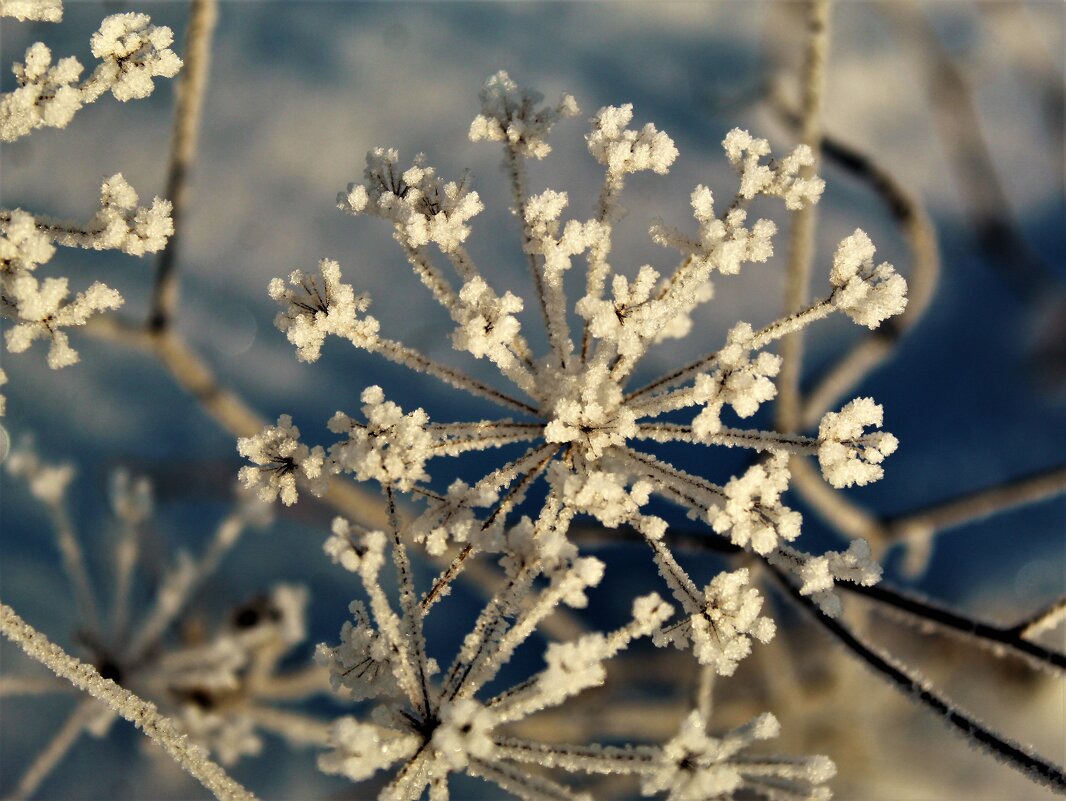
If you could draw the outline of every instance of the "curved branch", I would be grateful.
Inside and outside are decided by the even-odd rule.
[[[819,378],[808,394],[802,410],[802,428],[810,428],[847,392],[890,356],[895,345],[923,316],[932,298],[939,279],[940,261],[936,231],[921,202],[903,187],[890,172],[867,155],[826,134],[822,139],[822,153],[825,158],[869,185],[885,204],[890,214],[900,227],[911,253],[911,265],[908,274],[908,304],[903,314],[886,320],[877,330],[860,340]],[[794,127],[798,125],[798,118],[777,101],[773,104],[775,111]]]
[[[178,300],[178,289],[176,267],[179,238],[183,232],[183,217],[188,195],[188,176],[196,155],[202,108],[207,81],[211,46],[218,13],[217,0],[193,0],[187,29],[183,71],[178,85],[173,127],[166,196],[172,204],[171,216],[175,232],[169,239],[157,262],[148,326],[149,330],[161,331],[169,325]]]
[[[1041,757],[1031,750],[991,730],[938,694],[930,684],[915,672],[862,640],[842,622],[824,615],[810,598],[801,595],[786,576],[771,567],[771,571],[786,593],[798,604],[809,611],[814,619],[869,668],[893,684],[905,694],[936,713],[952,726],[959,730],[972,742],[1033,780],[1059,792],[1066,791],[1066,775],[1060,767]]]

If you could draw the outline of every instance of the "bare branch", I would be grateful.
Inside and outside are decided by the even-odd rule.
[[[158,259],[149,318],[147,324],[148,330],[159,332],[169,325],[178,300],[178,288],[176,268],[179,241],[183,230],[183,216],[188,196],[188,177],[196,154],[203,102],[207,81],[211,46],[218,13],[217,0],[193,0],[186,37],[184,65],[178,85],[178,96],[175,108],[166,194],[172,205],[171,218],[173,222],[174,232]]]
[[[802,74],[801,127],[801,141],[810,147],[814,155],[814,163],[801,169],[800,178],[810,179],[819,167],[823,99],[826,80],[826,65],[829,47],[830,4],[828,0],[811,0],[807,14],[807,46]],[[791,226],[784,306],[785,315],[791,315],[802,309],[807,299],[813,257],[816,216],[815,205],[808,204],[794,214]],[[799,381],[802,368],[803,341],[801,331],[787,335],[781,342],[782,362],[778,386],[779,398],[776,414],[777,428],[785,433],[796,430],[800,421],[800,406]]]
[[[1009,653],[1027,660],[1034,666],[1043,669],[1053,667],[1066,672],[1066,655],[1035,644],[1023,638],[1017,626],[1007,628],[984,623],[897,591],[888,589],[881,584],[869,587],[848,583],[839,583],[836,588],[876,601],[881,607],[904,613],[904,619],[931,625],[963,635],[964,639],[994,651],[997,656],[1003,653]]]
[[[890,530],[900,536],[918,536],[940,531],[978,520],[1015,507],[1035,503],[1055,497],[1066,492],[1066,466],[1057,466],[1046,470],[1038,471],[1017,479],[973,492],[887,520]]]

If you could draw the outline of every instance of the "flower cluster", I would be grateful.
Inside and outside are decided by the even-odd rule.
[[[588,151],[606,170],[594,215],[563,221],[569,197],[553,189],[531,196],[526,192],[524,160],[546,155],[548,131],[577,107],[568,95],[557,107],[535,107],[543,98],[499,73],[486,82],[470,139],[501,142],[539,313],[547,330],[548,352],[535,355],[523,332],[525,303],[512,293],[495,291],[465,248],[470,220],[483,206],[468,177],[445,183],[420,155],[404,169],[395,150],[370,150],[363,181],[340,195],[342,210],[386,219],[416,274],[452,320],[454,349],[492,362],[512,388],[501,390],[381,335],[368,298],[342,282],[337,262],[323,260],[321,279],[293,273],[290,290],[275,278],[270,295],[284,307],[277,320],[304,361],[317,359],[326,336],[333,335],[507,409],[519,417],[437,424],[421,408],[405,412],[374,386],[363,392],[362,418],[338,411],[329,430],[345,437],[327,448],[302,444],[288,417],[238,446],[257,466],[242,469],[242,479],[266,498],[295,502],[299,487],[321,495],[327,473],[344,473],[379,483],[390,511],[390,531],[366,531],[346,521],[337,522],[325,548],[334,561],[359,574],[371,604],[353,603],[338,646],[319,651],[337,689],[356,699],[397,697],[379,705],[370,723],[347,717],[337,723],[323,769],[361,780],[383,767],[404,764],[381,798],[446,797],[446,773],[462,769],[527,799],[574,797],[517,768],[523,761],[590,772],[639,773],[646,792],[668,791],[669,798],[726,797],[743,788],[765,793],[771,785],[796,798],[824,797],[818,785],[832,773],[824,761],[746,762],[737,751],[775,728],[770,717],[718,741],[693,718],[669,745],[618,748],[532,744],[503,736],[497,728],[602,681],[601,661],[638,633],[683,649],[716,674],[731,675],[756,641],[767,642],[775,631],[747,569],[721,573],[700,590],[666,545],[667,522],[644,509],[653,495],[674,502],[717,534],[787,573],[830,614],[840,610],[832,591],[835,580],[871,583],[880,575],[863,543],[839,554],[810,555],[791,545],[800,533],[800,515],[783,504],[791,458],[817,457],[826,480],[840,487],[880,478],[882,460],[896,447],[892,435],[878,431],[882,411],[870,398],[859,399],[823,419],[816,436],[734,427],[728,417],[749,418],[775,396],[780,359],[766,349],[780,338],[838,310],[867,326],[903,310],[905,283],[887,264],[872,267],[873,247],[860,231],[840,245],[830,273],[830,292],[797,313],[759,328],[738,322],[718,349],[635,389],[629,379],[653,344],[689,333],[694,310],[713,296],[713,278],[771,258],[774,222],[747,217],[755,198],[777,198],[791,211],[817,202],[825,184],[804,174],[813,156],[804,146],[774,161],[767,142],[736,129],[722,142],[740,185],[724,213],[716,212],[711,190],[701,185],[690,196],[698,231],[693,235],[656,220],[649,235],[681,259],[669,270],[642,265],[630,279],[609,263],[625,176],[640,171],[666,174],[679,155],[670,137],[650,123],[632,130],[633,106],[603,107],[592,117]],[[558,604],[584,605],[603,568],[566,540],[571,521],[588,514],[610,529],[627,524],[641,535],[681,611],[677,617],[657,598],[637,599],[632,627],[548,648],[545,673],[484,703],[474,697],[545,614]],[[451,667],[436,681],[437,663],[426,654],[425,618],[472,557],[496,552],[508,579],[476,622]],[[684,471],[640,447],[643,441],[748,448],[761,456],[723,485]],[[431,460],[525,442],[524,453],[470,483],[457,481],[443,494],[430,484]],[[421,542],[435,555],[459,548],[453,563],[420,601],[414,588],[405,539]],[[379,578],[390,547],[400,589],[400,613],[391,608]],[[530,486],[543,477],[548,493],[538,513],[513,519]],[[563,281],[578,260],[586,265],[584,292],[571,307]],[[400,524],[396,493],[417,501]],[[694,411],[689,425],[660,419],[687,409]],[[436,262],[433,248],[451,266],[454,277]]]
[[[299,442],[299,429],[292,424],[291,416],[281,415],[276,426],[268,427],[252,437],[241,439],[239,445],[240,455],[252,461],[253,465],[242,468],[239,474],[240,479],[248,489],[257,489],[260,500],[271,502],[280,497],[283,503],[290,506],[297,499],[296,480],[299,474],[312,483],[312,490],[324,491],[323,465],[325,460],[324,450],[319,446],[311,449]]]
[[[145,98],[154,91],[154,78],[175,76],[183,63],[170,48],[174,35],[168,27],[151,25],[146,14],[126,13],[106,17],[90,42],[92,54],[100,62],[88,78],[79,83],[83,67],[74,57],[64,57],[53,63],[51,50],[40,41],[27,48],[24,62],[14,64],[13,71],[19,85],[17,89],[0,97],[0,141],[13,141],[40,127],[64,128],[84,105],[92,102],[108,91],[119,101]],[[50,19],[47,9],[26,9],[17,3],[12,3],[13,8],[4,7],[4,11],[22,19]]]
[[[28,349],[36,339],[49,340],[48,365],[55,369],[75,364],[79,359],[64,328],[84,325],[98,312],[116,309],[124,302],[119,292],[100,282],[94,282],[72,299],[67,277],[37,278],[36,269],[52,260],[56,245],[102,250],[117,250],[136,257],[162,250],[173,232],[171,203],[156,197],[149,207],[138,207],[138,195],[120,173],[102,182],[100,209],[86,224],[36,215],[21,209],[0,210],[0,316],[15,323],[4,336],[8,352],[19,353]],[[24,62],[13,65],[19,87],[0,96],[0,141],[13,141],[41,127],[64,128],[80,108],[108,91],[121,101],[146,97],[153,92],[155,77],[174,77],[183,63],[169,48],[174,38],[170,28],[151,25],[147,14],[124,13],[105,17],[90,43],[93,54],[100,62],[90,77],[79,84],[82,66],[74,57],[61,58],[53,64],[51,50],[39,41],[26,50]],[[0,15],[22,20],[57,22],[62,18],[62,0],[2,0]],[[5,398],[0,394],[0,414],[4,414]],[[7,380],[0,370],[0,384]]]
[[[54,244],[100,250],[111,249],[138,256],[162,250],[173,231],[170,203],[156,197],[150,207],[138,207],[138,195],[120,173],[102,182],[100,210],[85,224],[34,215],[20,209],[0,212],[0,312],[16,324],[5,333],[8,352],[22,353],[37,339],[50,340],[48,363],[53,370],[76,363],[79,356],[71,346],[64,328],[83,325],[97,312],[118,308],[124,302],[119,292],[97,281],[69,301],[68,279],[64,277],[37,278],[35,269],[51,260],[56,251]]]

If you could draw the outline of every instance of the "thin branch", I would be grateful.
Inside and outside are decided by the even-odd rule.
[[[397,341],[379,338],[367,350],[381,355],[387,359],[417,372],[424,372],[453,387],[487,399],[513,411],[518,411],[535,417],[539,414],[537,409],[527,404],[466,375],[458,370],[438,363],[414,349]]]
[[[1003,627],[984,623],[897,591],[888,589],[881,584],[868,587],[846,582],[836,584],[836,589],[863,596],[881,605],[903,613],[909,618],[963,635],[966,640],[993,650],[997,656],[1004,652],[1023,658],[1040,668],[1054,667],[1066,672],[1066,655],[1043,647],[1025,639],[1017,626]]]
[[[256,796],[234,780],[216,763],[209,759],[202,748],[191,744],[173,721],[160,713],[154,704],[144,700],[110,680],[102,678],[95,668],[71,656],[23,620],[8,605],[0,603],[0,633],[21,647],[28,655],[77,687],[108,706],[124,718],[132,723],[166,751],[183,769],[195,778],[220,801],[256,801]]]
[[[772,573],[789,596],[812,615],[814,619],[869,668],[890,682],[906,695],[935,712],[948,723],[959,730],[972,742],[1033,780],[1059,792],[1066,791],[1066,775],[1060,767],[1041,757],[1030,749],[994,732],[960,709],[934,690],[930,683],[908,667],[863,641],[841,621],[826,616],[811,599],[800,594],[787,577],[771,567]]]
[[[911,537],[929,536],[934,533],[987,517],[1011,508],[1040,502],[1066,493],[1066,464],[1029,474],[1017,479],[970,493],[914,511],[887,521],[890,532],[898,536]]]
[[[196,154],[203,102],[207,81],[211,46],[218,13],[217,0],[193,0],[186,37],[183,69],[178,83],[166,193],[172,204],[171,217],[175,232],[158,258],[149,317],[147,326],[150,331],[162,331],[169,325],[178,301],[178,288],[176,268],[179,239],[183,231],[183,218],[188,196],[188,176]]]
[[[1012,628],[1021,637],[1028,640],[1047,630],[1053,629],[1061,623],[1066,616],[1066,596],[1062,596],[1034,614],[1024,619]]]
[[[807,46],[802,74],[801,127],[801,141],[810,147],[814,156],[813,164],[801,168],[800,177],[807,180],[815,175],[820,157],[822,112],[826,80],[826,65],[830,41],[829,30],[830,0],[811,0],[807,13]],[[807,300],[814,250],[816,207],[809,203],[794,214],[791,225],[784,308],[786,316],[801,310]],[[796,431],[800,423],[801,405],[799,383],[802,366],[803,342],[802,333],[798,331],[787,335],[781,342],[781,367],[778,385],[779,399],[776,416],[777,428],[784,432]]]

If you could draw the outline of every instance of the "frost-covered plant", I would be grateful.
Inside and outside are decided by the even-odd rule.
[[[84,105],[96,100],[109,90],[118,101],[146,98],[154,91],[153,77],[174,77],[182,65],[181,59],[170,49],[174,35],[168,26],[152,26],[148,15],[136,13],[113,14],[104,19],[90,42],[92,54],[100,62],[88,78],[79,82],[83,67],[74,57],[61,58],[53,64],[51,51],[44,43],[36,42],[27,49],[24,62],[16,63],[12,69],[20,87],[0,97],[0,141],[13,141],[40,127],[64,128]],[[4,15],[25,19],[50,20],[43,9],[35,16],[28,15],[22,3],[6,3],[0,10]]]
[[[735,129],[723,143],[741,186],[723,213],[717,215],[710,189],[699,185],[691,196],[698,229],[694,236],[656,221],[650,230],[654,241],[681,254],[679,263],[666,273],[644,264],[633,279],[616,272],[608,260],[626,176],[641,170],[666,173],[678,154],[670,138],[653,125],[631,130],[632,107],[604,107],[593,117],[588,150],[606,169],[603,188],[593,217],[563,221],[567,194],[551,190],[526,198],[523,159],[548,155],[547,133],[558,120],[577,111],[569,96],[555,108],[538,108],[541,98],[501,73],[488,80],[470,138],[502,141],[527,255],[550,345],[549,353],[536,357],[522,331],[520,297],[494,291],[465,249],[470,219],[482,205],[468,178],[444,183],[419,155],[411,168],[400,168],[396,151],[378,148],[368,154],[364,180],[339,196],[341,209],[388,220],[414,271],[454,320],[453,347],[493,363],[514,389],[501,391],[381,335],[379,322],[367,313],[371,300],[342,282],[338,263],[323,259],[320,278],[293,272],[289,288],[275,278],[269,294],[284,306],[276,321],[306,362],[316,359],[326,336],[335,336],[504,407],[522,418],[433,424],[421,409],[406,414],[376,387],[363,393],[365,423],[339,411],[329,427],[346,438],[331,444],[324,468],[321,449],[300,444],[288,418],[239,447],[260,466],[241,471],[245,483],[291,504],[300,480],[316,495],[322,492],[321,472],[347,473],[429,499],[411,530],[438,554],[451,542],[476,549],[494,549],[507,514],[535,478],[544,475],[564,518],[589,514],[608,527],[630,524],[642,531],[681,605],[696,615],[708,604],[659,540],[664,524],[640,511],[653,493],[674,501],[735,544],[767,557],[782,552],[800,533],[800,516],[780,502],[789,480],[787,455],[817,455],[826,479],[837,488],[866,483],[881,476],[880,463],[897,445],[892,435],[879,431],[881,407],[862,398],[825,417],[815,437],[731,427],[722,420],[726,407],[743,419],[774,397],[779,358],[765,349],[781,337],[837,310],[872,326],[905,307],[905,284],[887,263],[872,269],[872,245],[861,231],[842,242],[834,259],[830,293],[798,313],[758,329],[739,322],[720,348],[639,388],[627,387],[634,368],[654,344],[689,334],[693,310],[711,298],[713,274],[735,275],[744,263],[766,261],[772,253],[773,221],[748,219],[747,204],[758,196],[778,197],[792,210],[816,201],[824,186],[820,179],[799,177],[812,156],[804,146],[778,162],[771,159],[767,142]],[[723,485],[689,474],[638,448],[642,440],[750,448],[768,457]],[[443,496],[429,490],[427,465],[432,459],[523,442],[534,443],[524,455],[474,482],[456,484]],[[562,279],[577,257],[586,263],[585,293],[573,306],[582,328],[574,333]],[[696,412],[688,425],[660,422],[662,415],[691,407]],[[459,288],[432,259],[431,244],[450,262],[460,282]],[[262,441],[290,432],[271,457],[262,454]],[[473,511],[499,504],[481,527],[471,524]],[[876,579],[872,565],[862,580]]]
[[[83,325],[98,312],[116,309],[124,302],[119,292],[97,281],[71,299],[67,277],[38,278],[36,269],[52,260],[57,245],[98,250],[117,250],[137,257],[162,250],[173,233],[170,202],[156,196],[151,206],[138,207],[138,195],[120,173],[102,182],[100,210],[85,224],[34,214],[21,209],[0,210],[0,316],[14,323],[4,337],[8,352],[23,353],[38,339],[49,340],[48,364],[53,370],[75,364],[79,359],[64,328]],[[40,127],[66,127],[78,109],[109,91],[121,101],[146,97],[153,92],[155,77],[174,77],[183,62],[169,48],[174,36],[169,28],[152,26],[147,15],[130,13],[107,16],[91,40],[92,53],[102,61],[85,82],[77,83],[82,67],[72,56],[52,64],[50,49],[38,41],[27,50],[24,62],[13,66],[20,87],[0,97],[0,141],[13,141]],[[63,9],[59,0],[8,0],[0,5],[0,16],[42,21],[60,21]]]
[[[578,113],[569,95],[553,108],[501,72],[487,81],[469,137],[501,142],[526,255],[550,348],[536,355],[521,328],[522,299],[493,289],[464,246],[482,204],[468,177],[447,183],[419,156],[404,169],[395,150],[377,148],[368,153],[364,179],[338,196],[342,211],[386,219],[417,276],[453,320],[452,347],[493,363],[512,388],[502,391],[381,335],[368,298],[342,282],[339,264],[324,258],[317,277],[297,272],[271,283],[270,294],[283,308],[276,321],[304,361],[314,361],[331,335],[499,405],[520,417],[434,424],[422,409],[406,412],[375,386],[362,392],[362,419],[339,410],[328,427],[342,438],[326,448],[303,444],[288,415],[238,447],[255,465],[241,470],[241,479],[264,498],[296,502],[299,487],[320,496],[328,473],[345,473],[380,484],[390,510],[389,536],[337,523],[326,548],[334,560],[359,573],[371,599],[371,615],[355,603],[340,646],[321,653],[333,666],[335,684],[360,699],[390,692],[401,697],[400,707],[378,707],[373,724],[346,719],[335,727],[333,748],[322,767],[361,780],[380,767],[405,762],[382,798],[417,798],[428,784],[437,798],[446,796],[445,773],[462,768],[526,798],[558,797],[509,765],[523,752],[546,764],[605,772],[641,773],[645,792],[667,790],[671,798],[726,797],[745,784],[744,773],[662,767],[681,747],[573,751],[556,759],[548,745],[502,749],[493,736],[500,701],[474,703],[473,695],[532,629],[525,621],[544,610],[555,586],[591,570],[565,538],[573,517],[588,514],[610,529],[627,524],[641,533],[682,612],[676,621],[658,620],[643,631],[658,645],[674,644],[720,675],[731,675],[756,641],[767,642],[775,631],[746,569],[720,574],[701,590],[665,545],[666,521],[643,511],[653,493],[679,505],[724,538],[794,575],[800,590],[832,615],[840,610],[832,589],[835,580],[875,583],[880,571],[861,544],[844,554],[808,555],[790,545],[800,533],[800,515],[783,504],[790,456],[817,455],[826,479],[838,488],[875,480],[896,439],[880,431],[881,407],[864,397],[825,417],[816,437],[733,427],[723,417],[749,418],[773,396],[780,359],[765,349],[783,336],[838,310],[871,327],[905,308],[905,282],[886,264],[873,269],[870,240],[859,231],[838,247],[828,296],[760,329],[738,322],[720,348],[637,389],[628,387],[635,368],[653,345],[690,334],[694,309],[712,298],[714,273],[729,275],[772,256],[773,221],[748,219],[748,204],[757,197],[779,198],[790,211],[816,202],[825,184],[800,172],[813,161],[805,146],[775,162],[767,142],[735,129],[722,143],[741,185],[721,214],[708,187],[698,186],[690,197],[698,230],[692,235],[657,220],[650,229],[652,239],[681,258],[668,272],[643,264],[630,279],[609,262],[626,176],[642,170],[665,174],[679,154],[670,138],[651,124],[631,130],[632,106],[602,108],[592,117],[587,149],[606,172],[596,208],[590,219],[562,219],[569,197],[553,189],[527,197],[524,161],[549,154],[548,133],[558,120]],[[489,604],[439,687],[430,680],[435,664],[426,656],[422,617],[473,555],[498,552],[511,581]],[[750,448],[765,457],[723,485],[684,471],[640,448],[642,441]],[[530,442],[524,454],[472,482],[456,481],[442,494],[429,485],[432,459]],[[419,604],[410,577],[407,537],[439,556],[455,545],[460,551]],[[389,540],[397,569],[402,613],[393,613],[377,580]],[[538,514],[508,523],[532,483],[543,476],[548,494]],[[707,766],[735,752],[689,725],[678,741],[700,739]],[[577,258],[585,263],[584,294],[570,308],[563,281]],[[396,493],[407,493],[419,504],[409,524],[398,523]],[[687,426],[658,419],[686,408],[696,412]],[[803,771],[774,774],[773,783],[829,774]],[[435,262],[431,246],[452,266],[459,285]],[[539,595],[532,581],[540,572],[550,576],[550,588]],[[507,764],[488,771],[493,754]]]
[[[119,173],[104,181],[101,191],[101,208],[86,225],[40,216],[34,216],[20,209],[0,212],[0,311],[15,323],[4,336],[7,350],[13,353],[25,352],[37,338],[49,340],[48,365],[55,370],[78,362],[78,354],[71,346],[64,328],[84,325],[94,313],[117,308],[124,302],[119,292],[97,281],[69,301],[68,279],[64,277],[38,279],[34,270],[50,261],[56,250],[53,244],[102,250],[115,249],[134,256],[161,250],[173,232],[169,202],[156,197],[151,207],[137,207],[138,195]]]
[[[539,742],[508,733],[507,728],[605,682],[604,662],[627,646],[633,638],[654,633],[672,614],[671,607],[654,594],[635,599],[630,623],[612,632],[587,634],[572,642],[550,644],[544,654],[545,668],[520,683],[481,701],[476,697],[558,604],[581,608],[589,602],[585,592],[601,580],[604,564],[567,545],[551,516],[542,514],[534,527],[526,520],[509,537],[514,544],[501,559],[508,581],[482,611],[448,670],[439,679],[436,661],[428,656],[424,625],[446,580],[446,574],[419,600],[401,531],[393,515],[391,532],[368,531],[337,517],[325,549],[332,559],[360,577],[371,607],[354,600],[338,646],[320,645],[316,658],[329,668],[334,689],[356,701],[371,699],[375,704],[368,721],[346,715],[331,728],[330,750],[319,758],[320,769],[359,781],[399,764],[395,776],[380,793],[380,799],[418,799],[429,786],[431,799],[449,798],[447,776],[456,771],[478,776],[527,801],[590,799],[529,769],[533,765],[577,773],[638,775],[645,796],[664,791],[675,801],[732,797],[733,790],[775,788],[792,799],[827,799],[828,791],[820,785],[834,773],[828,759],[753,758],[739,753],[754,741],[777,735],[776,721],[768,715],[719,739],[706,735],[698,711],[688,718],[678,736],[662,747]],[[400,612],[393,610],[380,577],[390,549],[399,587]],[[534,586],[537,578],[547,579],[542,590]]]

